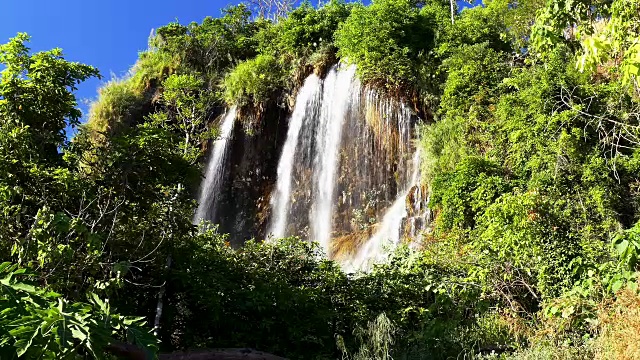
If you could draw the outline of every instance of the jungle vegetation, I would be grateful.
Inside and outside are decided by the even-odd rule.
[[[111,359],[106,349],[113,343],[132,343],[153,359],[158,352],[215,347],[250,347],[293,359],[615,359],[640,359],[640,296],[638,292],[640,237],[640,96],[638,78],[640,63],[640,3],[636,0],[495,0],[450,14],[450,1],[375,0],[369,5],[332,0],[317,8],[306,2],[285,14],[252,13],[245,4],[227,8],[222,16],[190,24],[171,23],[157,30],[127,78],[111,80],[103,87],[84,125],[74,93],[77,84],[100,73],[92,66],[66,61],[60,49],[31,53],[27,34],[19,34],[0,47],[0,230],[0,359]],[[320,73],[338,61],[355,64],[361,80],[411,104],[422,118],[423,180],[431,192],[430,206],[436,215],[434,227],[418,251],[401,246],[388,260],[366,273],[347,274],[335,263],[324,258],[316,245],[289,238],[270,243],[251,241],[234,250],[213,224],[192,225],[193,195],[202,172],[203,143],[217,135],[210,121],[231,104],[258,116],[271,104],[283,104],[310,72]],[[68,124],[80,128],[73,140],[64,133]]]

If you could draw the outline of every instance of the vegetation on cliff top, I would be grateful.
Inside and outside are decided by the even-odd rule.
[[[252,347],[295,359],[542,358],[639,358],[637,340],[640,305],[637,282],[640,242],[639,57],[637,1],[494,0],[450,17],[448,1],[378,0],[367,6],[333,1],[317,9],[306,3],[276,21],[254,18],[245,5],[228,8],[222,17],[186,25],[175,23],[159,28],[127,78],[108,82],[92,107],[89,121],[72,141],[65,139],[65,125],[79,125],[80,114],[73,92],[78,83],[99,74],[93,67],[66,61],[59,50],[31,54],[23,33],[0,48],[0,211],[0,338],[0,356],[8,358],[105,358],[108,345],[127,341],[149,352],[215,347]],[[199,181],[202,143],[216,135],[212,120],[229,104],[260,111],[283,103],[311,71],[321,72],[337,61],[356,63],[361,80],[413,104],[429,121],[422,126],[423,172],[436,219],[420,250],[401,248],[367,274],[346,274],[312,245],[288,238],[273,243],[251,242],[233,250],[212,224],[192,225],[194,202],[191,196]]]

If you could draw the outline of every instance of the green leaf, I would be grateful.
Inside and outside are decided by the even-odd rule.
[[[614,246],[616,250],[619,255],[623,255],[627,250],[629,246],[629,241],[621,237],[622,238],[618,238],[614,243]]]
[[[613,293],[615,293],[623,287],[625,283],[623,280],[615,280],[611,286],[611,289]]]

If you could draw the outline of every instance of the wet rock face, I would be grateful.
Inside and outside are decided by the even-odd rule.
[[[279,106],[274,102],[255,113],[239,112],[221,172],[220,190],[216,197],[216,216],[211,221],[219,224],[221,232],[230,234],[230,242],[237,246],[249,239],[263,239],[272,234],[278,237],[295,236],[320,243],[329,257],[347,261],[356,259],[361,263],[368,258],[379,256],[389,241],[395,244],[408,238],[418,239],[428,220],[426,189],[420,186],[416,126],[418,118],[415,112],[401,101],[361,85],[356,77],[354,68],[340,69],[334,65],[323,79],[312,73],[299,90],[291,109]]]
[[[410,163],[414,148],[413,140],[416,117],[398,102],[384,97],[372,90],[361,89],[360,102],[349,114],[345,126],[339,161],[338,196],[335,207],[334,226],[336,237],[348,235],[353,232],[361,232],[366,228],[370,228],[381,220],[388,208],[410,180],[411,165]]]
[[[224,178],[220,193],[218,215],[212,221],[219,224],[221,232],[230,234],[230,242],[236,246],[251,238],[259,239],[264,238],[266,229],[266,219],[269,207],[269,196],[277,177],[277,164],[280,150],[286,135],[288,110],[271,103],[259,115],[251,114],[239,114],[238,121],[234,129],[226,160]],[[251,124],[249,129],[244,125]]]

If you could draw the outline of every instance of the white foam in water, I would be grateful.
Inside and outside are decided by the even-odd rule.
[[[372,263],[383,261],[388,253],[388,248],[392,248],[398,245],[401,239],[401,229],[403,221],[407,217],[406,202],[406,198],[411,188],[419,183],[420,165],[420,152],[419,148],[415,152],[413,159],[413,169],[410,183],[408,185],[406,190],[402,191],[384,216],[381,224],[379,228],[369,240],[360,249],[352,261],[344,266],[353,270],[365,270],[369,268]]]

